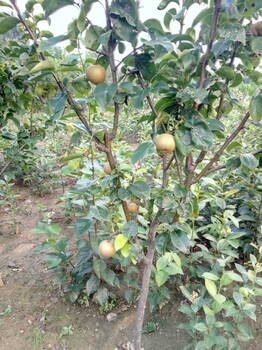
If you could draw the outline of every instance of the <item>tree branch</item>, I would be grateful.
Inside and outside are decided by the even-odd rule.
[[[67,94],[67,100],[69,104],[75,111],[78,117],[92,136],[97,148],[101,151],[105,152],[106,148],[94,134],[92,131],[90,126],[88,122],[85,117],[80,110],[77,104],[73,99],[69,91],[64,85],[60,79],[53,73],[52,74],[58,86],[62,92],[66,92]],[[28,26],[23,17],[20,10],[17,5],[15,0],[10,0],[16,11],[18,17],[28,32],[30,37],[34,43],[37,49],[38,47],[37,39],[34,34]],[[46,60],[46,58],[43,52],[39,52],[42,60]]]
[[[209,42],[208,41],[206,52],[203,59],[201,69],[200,77],[199,88],[203,88],[205,81],[205,73],[208,60],[209,56],[213,43],[215,36],[216,31],[217,29],[219,13],[220,13],[221,5],[222,0],[214,0],[215,6],[212,20],[212,24],[211,26]]]
[[[148,249],[145,260],[146,262],[144,266],[140,296],[136,316],[135,322],[134,337],[134,350],[141,350],[141,339],[142,335],[143,323],[149,289],[150,278],[152,269],[153,261],[155,250],[155,239],[157,227],[159,226],[158,216],[161,214],[162,210],[159,210],[154,220],[151,224],[148,235]]]
[[[231,135],[224,143],[220,148],[215,155],[204,168],[196,178],[196,181],[194,182],[198,182],[202,177],[206,175],[207,172],[212,166],[219,158],[223,152],[226,148],[239,133],[244,127],[245,123],[246,123],[250,116],[250,114],[248,111],[245,116],[237,128]]]
[[[226,168],[226,165],[222,165],[218,166],[214,168],[209,169],[206,173],[205,175],[208,175],[212,173]],[[259,154],[262,153],[262,149],[260,149],[258,150],[250,153],[253,155]],[[195,180],[192,182],[194,183],[197,181]]]

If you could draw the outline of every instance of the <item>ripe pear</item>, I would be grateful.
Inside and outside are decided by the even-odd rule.
[[[109,162],[105,162],[107,163],[104,163],[104,172],[108,175],[110,175],[112,172]]]
[[[90,81],[94,84],[97,85],[104,82],[106,78],[106,72],[104,68],[104,67],[98,64],[99,65],[90,65],[87,70],[86,74],[89,81]]]
[[[163,134],[157,135],[155,143],[156,144],[156,148],[163,154],[172,153],[175,149],[175,143],[173,135],[172,135],[165,133]]]
[[[115,255],[116,251],[114,247],[114,245],[113,241],[109,240],[103,240],[99,245],[98,251],[99,251],[100,256],[105,257],[113,257]]]
[[[138,212],[138,205],[136,203],[132,202],[131,202],[129,203],[128,204],[128,208],[130,213],[133,214]]]

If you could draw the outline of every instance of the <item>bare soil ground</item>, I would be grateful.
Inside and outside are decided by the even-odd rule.
[[[117,306],[110,312],[116,314],[116,321],[108,321],[106,315],[99,314],[99,307],[93,303],[89,306],[74,304],[67,301],[65,297],[61,297],[61,290],[53,284],[51,272],[46,269],[44,259],[44,254],[33,254],[34,250],[41,244],[44,239],[43,235],[34,235],[31,231],[43,217],[44,213],[39,210],[37,204],[42,205],[59,217],[60,208],[56,205],[59,195],[59,191],[41,198],[30,194],[30,189],[16,187],[16,192],[22,195],[18,201],[18,208],[22,209],[15,217],[20,223],[21,234],[15,234],[15,228],[12,224],[12,217],[5,210],[0,215],[0,274],[4,283],[0,288],[0,337],[0,350],[32,350],[36,349],[71,350],[113,350],[117,347],[122,350],[133,350],[131,344],[133,324],[136,310],[136,304],[129,307]],[[181,297],[177,296],[176,300],[155,314],[147,314],[146,321],[154,322],[158,325],[156,332],[143,335],[143,345],[145,350],[181,350],[190,341],[184,331],[177,329],[177,325],[183,321],[183,315],[177,311],[181,303]],[[262,320],[261,305],[258,303],[258,321],[249,323],[252,327],[255,340],[243,345],[243,349],[256,350],[262,350],[262,334],[261,330]]]

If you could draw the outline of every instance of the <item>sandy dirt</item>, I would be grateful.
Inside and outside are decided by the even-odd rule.
[[[0,350],[32,350],[36,349],[69,350],[113,350],[117,348],[123,350],[133,350],[131,343],[133,326],[136,310],[136,305],[127,306],[123,304],[114,308],[110,313],[114,313],[114,321],[107,321],[107,315],[99,314],[99,307],[92,302],[89,306],[70,303],[65,296],[61,296],[61,291],[58,286],[53,284],[52,273],[45,268],[44,254],[33,254],[34,250],[44,241],[44,235],[35,235],[31,231],[43,217],[44,213],[36,206],[38,204],[47,208],[49,212],[53,211],[53,217],[61,218],[60,209],[57,205],[59,192],[40,197],[30,194],[30,189],[16,186],[16,192],[21,195],[17,202],[21,212],[14,216],[19,223],[21,234],[15,234],[16,227],[12,223],[12,217],[4,210],[0,215],[0,272],[4,285],[0,287],[0,313],[4,313],[0,318]],[[185,320],[184,316],[177,311],[182,301],[181,296],[177,295],[176,300],[166,306],[159,312],[153,314],[147,313],[146,322],[156,322],[157,330],[153,333],[143,335],[143,345],[145,350],[181,350],[189,342],[189,338],[184,331],[177,329],[177,325]],[[262,338],[261,326],[262,322],[261,305],[258,304],[258,322],[248,322],[252,327],[255,340],[244,344],[242,349],[261,350]]]

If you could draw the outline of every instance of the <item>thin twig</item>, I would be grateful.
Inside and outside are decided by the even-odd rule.
[[[198,182],[202,177],[206,175],[207,172],[212,166],[219,158],[223,152],[226,148],[239,133],[244,127],[245,123],[246,123],[250,116],[250,114],[248,111],[245,116],[237,128],[228,138],[220,148],[214,156],[204,168],[196,178],[196,182]]]
[[[122,58],[122,59],[116,66],[116,68],[120,68],[118,67],[123,63],[124,59],[136,52],[138,50],[139,50],[144,47],[144,44],[134,49],[128,54]]]
[[[162,169],[163,173],[162,180],[162,188],[165,189],[167,184],[167,163],[166,165],[167,159],[167,155],[163,155],[163,162]]]
[[[204,86],[205,80],[205,76],[206,68],[208,61],[210,53],[213,43],[218,24],[218,19],[220,11],[221,5],[222,0],[217,0],[213,2],[215,2],[215,6],[213,15],[211,28],[210,32],[209,41],[207,45],[206,53],[205,54],[202,62],[201,69],[200,77],[199,88],[201,88]]]
[[[226,168],[226,167],[225,163],[224,165],[221,165],[214,168],[211,168],[211,169],[207,171],[205,175],[208,175],[212,173]],[[259,154],[262,153],[262,149],[260,149],[258,150],[250,153],[253,155]],[[196,181],[197,180],[192,181],[195,183]]]

